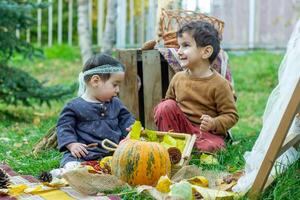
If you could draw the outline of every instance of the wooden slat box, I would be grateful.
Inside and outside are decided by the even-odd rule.
[[[130,111],[135,115],[136,119],[142,122],[143,126],[149,129],[156,129],[154,122],[153,115],[153,109],[165,96],[169,83],[174,73],[173,69],[169,66],[167,62],[160,54],[158,50],[147,50],[143,51],[139,49],[128,49],[124,50],[117,50],[117,54],[116,57],[125,65],[126,71],[125,76],[125,80],[121,87],[120,92],[120,98]],[[138,77],[139,77],[141,81],[141,86],[139,91],[138,89]]]
[[[179,163],[175,165],[172,165],[171,174],[172,176],[180,169],[184,166],[188,164],[191,158],[191,154],[194,144],[196,140],[196,135],[194,134],[195,135],[181,133],[167,132],[156,131],[156,133],[160,142],[162,141],[164,135],[166,135],[166,134],[171,136],[175,139],[181,139],[185,140],[185,146],[183,150],[181,159]],[[143,132],[141,135],[141,138],[147,134]]]
[[[171,166],[171,177],[180,169],[184,166],[188,164],[191,158],[191,154],[194,144],[196,140],[196,136],[195,134],[191,135],[192,134],[179,133],[169,132],[155,131],[158,138],[159,143],[163,141],[163,136],[168,135],[174,138],[175,139],[181,139],[185,141],[185,145],[182,152],[181,156],[181,160],[176,164]],[[102,141],[102,146],[106,149],[110,151],[115,151],[118,145],[107,139],[106,139]],[[146,132],[141,132],[140,139],[142,141],[147,141],[147,137],[148,137]],[[128,139],[130,138],[129,133],[127,137]]]

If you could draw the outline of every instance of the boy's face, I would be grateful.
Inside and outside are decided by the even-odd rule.
[[[93,83],[94,93],[94,97],[98,100],[102,101],[102,102],[106,101],[110,101],[113,97],[117,96],[120,90],[120,85],[123,80],[124,80],[125,74],[124,72],[119,72],[115,73],[112,73],[107,81],[102,81],[100,77],[98,76],[97,76],[99,79]]]
[[[201,47],[197,47],[197,45],[195,39],[188,32],[184,32],[181,37],[177,37],[179,46],[178,52],[177,52],[182,66],[186,67],[190,69],[201,66],[204,62],[208,62],[208,58],[209,58],[211,54],[208,50],[207,48],[211,48],[211,46]]]

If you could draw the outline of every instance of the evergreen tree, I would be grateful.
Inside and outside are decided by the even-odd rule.
[[[7,65],[8,62],[11,57],[16,54],[21,54],[26,58],[39,55],[42,55],[42,51],[34,47],[23,39],[16,36],[16,29],[25,30],[36,24],[36,22],[31,13],[36,9],[45,7],[45,4],[39,4],[25,0],[0,0],[0,101],[10,104],[17,104],[19,101],[26,105],[30,105],[30,102],[34,101],[46,102],[49,104],[50,101],[55,99],[58,100],[63,96],[70,94],[76,89],[73,86],[69,87],[58,85],[56,86],[46,87],[29,74],[24,71]]]

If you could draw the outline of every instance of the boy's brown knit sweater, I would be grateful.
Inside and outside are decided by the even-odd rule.
[[[201,121],[200,119],[203,114],[209,115],[214,118],[216,122],[216,129],[213,133],[220,134],[226,134],[227,130],[234,126],[238,120],[238,116],[233,93],[229,82],[214,70],[213,71],[213,75],[205,78],[201,78],[193,77],[186,69],[185,71],[179,72],[175,74],[170,83],[168,90],[166,94],[166,99],[172,99],[176,100],[176,101],[183,112],[192,123],[200,125]]]

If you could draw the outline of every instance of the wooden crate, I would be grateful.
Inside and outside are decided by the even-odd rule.
[[[184,166],[188,164],[191,158],[191,154],[194,144],[196,140],[196,136],[195,134],[191,135],[191,134],[180,133],[168,132],[156,131],[156,134],[160,143],[163,140],[164,135],[168,135],[172,136],[175,139],[182,139],[185,141],[185,145],[182,154],[181,159],[178,164],[172,165],[171,172],[171,177],[179,170]],[[115,151],[118,146],[118,145],[107,139],[102,140],[102,147],[109,151]],[[141,136],[140,140],[147,140],[147,137],[145,132],[141,132]],[[127,137],[129,140],[129,135]]]
[[[196,139],[196,135],[195,134],[191,135],[191,134],[180,133],[168,132],[156,131],[156,133],[161,143],[163,136],[168,135],[172,136],[175,139],[181,139],[185,141],[185,146],[183,150],[181,159],[180,162],[175,166],[181,167],[187,163],[186,161],[189,161],[190,156]],[[142,133],[141,136],[142,138],[145,133]]]
[[[191,134],[180,133],[168,132],[156,131],[156,133],[161,143],[162,140],[164,135],[169,135],[173,137],[175,139],[181,139],[185,140],[185,146],[183,150],[182,155],[180,162],[174,165],[172,165],[171,172],[171,177],[179,170],[184,166],[188,164],[191,158],[191,154],[194,144],[196,140],[196,136],[195,134],[191,135]],[[143,132],[142,134],[141,132],[141,138],[147,134]]]
[[[136,119],[142,122],[143,126],[149,129],[156,129],[154,122],[153,115],[153,109],[165,96],[169,83],[169,82],[174,74],[174,70],[170,68],[167,62],[160,54],[158,50],[147,50],[143,51],[138,49],[117,50],[117,59],[121,61],[125,66],[125,80],[121,87],[120,92],[120,98],[127,108],[135,115]],[[141,86],[139,91],[138,89],[138,77],[139,77],[141,81]]]

